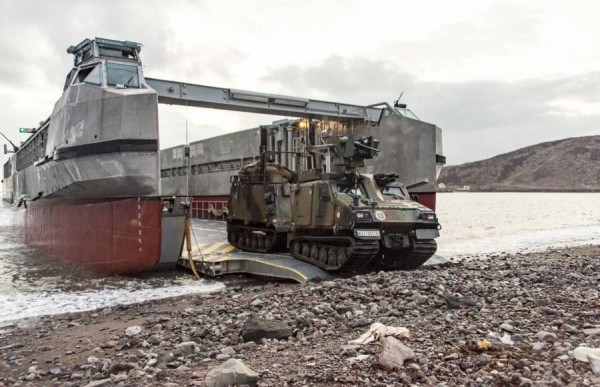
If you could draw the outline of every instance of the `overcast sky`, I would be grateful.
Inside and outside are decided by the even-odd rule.
[[[17,133],[20,126],[35,126],[51,114],[54,102],[60,97],[65,76],[72,66],[72,56],[66,53],[65,48],[93,36],[141,42],[145,76],[163,79],[359,104],[393,101],[404,91],[403,100],[422,120],[436,124],[443,129],[444,149],[449,165],[478,160],[536,143],[570,137],[600,134],[600,52],[598,48],[600,1],[376,1],[328,0],[276,1],[123,1],[1,0],[0,5],[0,96],[1,104],[0,129],[13,140],[26,139]],[[275,117],[192,108],[160,106],[161,148],[184,143],[186,119],[191,141],[271,122]]]

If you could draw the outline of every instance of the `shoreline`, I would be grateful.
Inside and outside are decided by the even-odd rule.
[[[435,193],[599,193],[600,189],[551,189],[533,188],[531,189],[509,189],[505,190],[493,189],[486,190],[476,189],[462,190],[464,189],[451,189],[439,190]]]
[[[483,385],[507,384],[532,385],[537,381],[560,384],[598,385],[600,375],[594,375],[588,364],[573,359],[572,352],[579,344],[600,348],[600,293],[596,284],[600,282],[600,245],[587,245],[505,255],[483,260],[467,260],[435,266],[426,266],[412,272],[376,273],[303,286],[292,283],[276,282],[243,286],[229,283],[226,289],[212,293],[181,296],[84,312],[34,318],[0,328],[0,385],[82,385],[101,380],[107,385],[203,385],[206,373],[230,358],[240,359],[260,375],[258,386],[309,385],[333,385],[458,384],[471,383]],[[375,321],[390,326],[409,328],[410,338],[401,340],[416,356],[394,371],[386,371],[377,365],[382,343],[373,343],[358,347],[347,346],[347,342],[359,338]],[[252,316],[289,323],[291,337],[286,340],[263,340],[259,343],[245,342],[240,336],[245,322]],[[124,331],[136,325],[142,332],[128,336]],[[490,348],[478,351],[476,342],[489,341]],[[504,335],[510,336],[510,344],[501,340]]]

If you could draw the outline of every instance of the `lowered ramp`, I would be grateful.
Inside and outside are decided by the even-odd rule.
[[[298,260],[286,253],[278,254],[261,254],[243,251],[229,244],[226,239],[225,222],[192,219],[192,231],[196,242],[192,250],[192,257],[197,271],[205,276],[215,277],[228,274],[249,274],[291,280],[301,283],[316,282],[327,279],[331,276],[325,271],[309,263]],[[186,250],[178,260],[178,265],[191,269]]]
[[[230,254],[220,254],[210,255],[202,257],[198,255],[192,257],[198,272],[208,276],[215,277],[227,274],[250,274],[292,280],[302,283],[315,282],[329,278],[329,274],[323,270],[313,265],[296,259],[286,254],[259,254],[244,252]],[[188,258],[180,258],[180,265],[185,267],[190,268],[190,264]]]

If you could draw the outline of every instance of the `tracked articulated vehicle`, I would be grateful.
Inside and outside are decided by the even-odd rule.
[[[252,163],[243,167],[238,175],[231,178],[231,193],[229,203],[230,214],[227,221],[228,239],[231,244],[244,250],[264,253],[285,250],[287,234],[290,230],[292,222],[292,204],[291,199],[292,185],[295,181],[295,173],[280,164],[267,163],[267,157],[271,152],[264,152],[259,162]]]
[[[331,143],[309,149],[313,155],[326,153],[329,158],[327,163],[296,174],[276,163],[269,163],[269,153],[263,153],[260,162],[244,168],[232,180],[228,222],[228,238],[230,243],[241,249],[258,252],[270,252],[288,248],[294,257],[309,262],[329,271],[366,272],[376,270],[391,270],[414,269],[420,266],[435,253],[439,226],[435,212],[413,200],[394,174],[361,174],[358,169],[364,166],[364,160],[375,157],[380,143],[371,136],[362,137],[356,140],[350,135],[333,137]],[[296,158],[307,157],[306,153]]]

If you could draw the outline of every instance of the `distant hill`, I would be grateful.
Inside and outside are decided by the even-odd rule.
[[[475,191],[600,191],[600,136],[579,137],[543,143],[523,148],[488,159],[444,168],[438,182],[445,184],[448,189],[455,189],[466,186]]]

